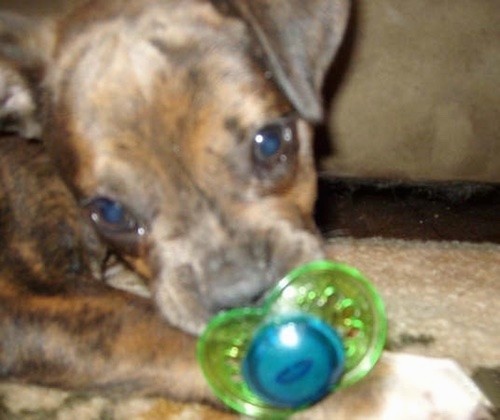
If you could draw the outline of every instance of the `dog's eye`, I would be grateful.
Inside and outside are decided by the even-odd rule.
[[[295,121],[290,119],[283,119],[267,125],[258,130],[254,136],[253,141],[253,155],[254,167],[258,176],[267,178],[269,175],[278,176],[284,174],[293,163],[297,146],[295,136]]]
[[[125,234],[132,235],[145,235],[145,230],[131,212],[123,205],[119,202],[105,197],[95,197],[83,205],[88,213],[90,218],[101,234],[106,236],[121,235]]]
[[[264,161],[276,159],[284,159],[285,156],[282,149],[292,140],[292,131],[289,126],[278,123],[274,123],[260,129],[256,134],[254,138],[254,155],[257,161]]]

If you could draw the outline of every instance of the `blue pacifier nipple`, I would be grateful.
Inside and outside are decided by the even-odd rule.
[[[261,327],[254,336],[243,361],[242,373],[244,379],[251,390],[269,404],[278,407],[297,408],[321,399],[339,379],[344,370],[345,358],[343,342],[336,332],[327,324],[319,318],[305,314],[301,314],[280,319],[273,319]]]
[[[287,275],[269,294],[261,307],[253,308],[239,308],[221,313],[213,318],[200,338],[197,350],[199,363],[209,384],[217,396],[230,407],[248,416],[285,417],[318,401],[333,390],[349,386],[367,375],[379,359],[385,343],[387,328],[386,314],[382,300],[368,280],[355,269],[346,265],[327,261],[317,261],[298,267]]]

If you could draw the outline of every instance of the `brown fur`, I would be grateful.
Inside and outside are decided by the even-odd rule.
[[[316,191],[310,122],[321,119],[320,82],[340,41],[348,11],[347,1],[271,1],[145,0],[95,0],[56,20],[33,24],[23,20],[14,29],[5,16],[3,29],[6,34],[0,52],[6,61],[5,86],[0,92],[7,101],[17,85],[29,105],[2,121],[2,128],[18,135],[0,138],[0,262],[0,377],[68,388],[108,390],[116,389],[200,400],[212,398],[195,360],[194,336],[219,309],[253,303],[290,268],[323,255],[323,245],[311,220]],[[88,204],[103,196],[123,203],[142,231],[110,233],[93,224]],[[259,128],[275,121],[288,125],[293,136],[279,160],[263,164],[252,155],[252,136]],[[110,287],[110,282],[119,288],[131,279],[149,289],[140,296]],[[301,30],[289,33],[287,25],[294,19]],[[25,67],[18,65],[20,52],[29,59]],[[293,43],[318,50],[299,51]]]

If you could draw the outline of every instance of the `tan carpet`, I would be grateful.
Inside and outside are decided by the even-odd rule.
[[[343,239],[332,240],[329,246],[331,259],[354,265],[374,282],[385,299],[390,321],[389,347],[394,350],[454,358],[470,373],[478,366],[493,367],[500,364],[500,245],[445,242],[424,242],[378,239],[361,240]],[[0,418],[19,418],[31,420],[45,418],[66,420],[91,419],[222,419],[233,417],[198,405],[181,405],[158,399],[107,399],[96,396],[75,395],[32,387],[23,387],[0,384]]]
[[[375,239],[359,240],[344,239],[332,242],[330,248],[332,258],[354,265],[373,281],[385,299],[389,318],[389,344],[392,349],[416,352],[422,354],[455,358],[468,371],[477,366],[491,366],[500,364],[500,246],[491,244],[473,244],[453,242],[425,242]]]

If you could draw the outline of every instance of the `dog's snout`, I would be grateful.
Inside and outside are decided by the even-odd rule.
[[[240,268],[222,271],[218,273],[213,273],[212,280],[212,286],[208,295],[212,308],[217,310],[233,308],[233,307],[253,305],[258,304],[273,283],[273,281],[268,274],[260,270],[245,269],[240,267]]]
[[[224,252],[219,251],[210,254],[207,258],[206,270],[204,274],[207,280],[206,301],[209,307],[210,311],[214,312],[239,306],[255,305],[259,303],[270,287],[274,284],[275,278],[270,262],[269,251],[264,243],[259,245],[233,247]]]
[[[231,276],[237,275],[240,268],[247,266],[249,271],[259,271],[264,272],[269,268],[272,256],[271,253],[271,247],[266,240],[256,240],[247,244],[235,244],[229,245],[222,250],[218,249],[208,254],[206,267],[209,275],[212,273],[218,273],[223,275],[228,274],[227,280],[230,285],[235,280]]]
[[[251,298],[249,302],[250,306],[258,306],[262,304],[269,291],[269,290],[267,287],[266,289],[261,291]]]
[[[222,301],[222,299],[218,299],[210,305],[209,311],[214,314],[219,312],[233,309],[239,307],[256,307],[262,305],[265,297],[268,294],[269,288],[264,289],[256,292],[253,296],[251,295],[246,297],[242,296],[236,297],[233,299],[229,298]]]

